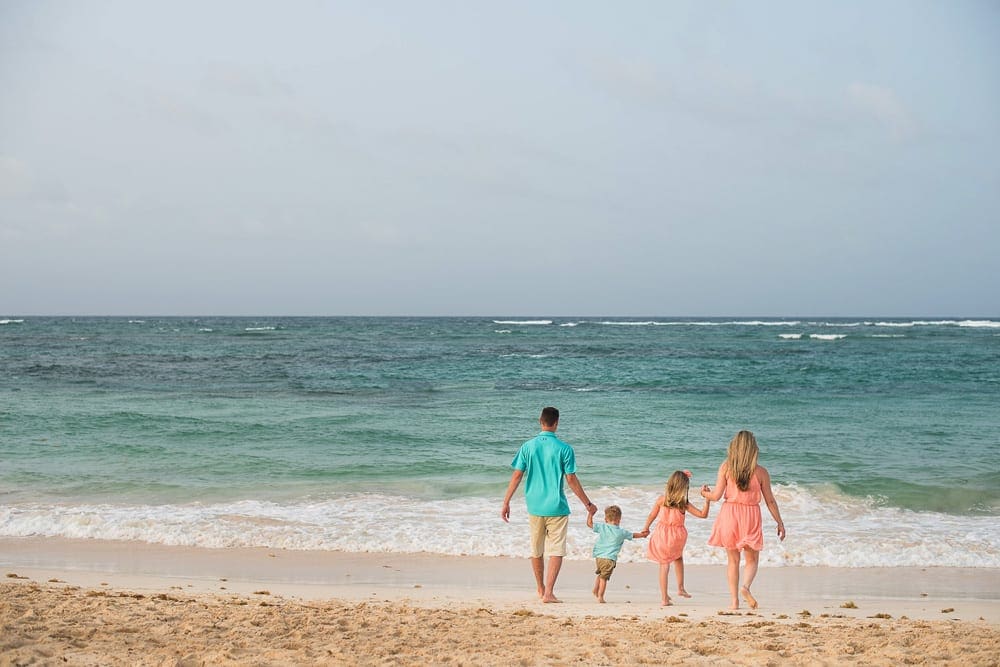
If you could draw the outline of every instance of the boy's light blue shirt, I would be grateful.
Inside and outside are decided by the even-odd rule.
[[[512,468],[524,471],[525,495],[527,510],[529,514],[537,516],[565,516],[570,514],[570,508],[563,489],[564,475],[576,472],[575,454],[571,446],[561,440],[552,431],[542,431],[534,438],[527,441],[521,446],[511,464]]]
[[[598,533],[599,537],[593,549],[593,556],[596,558],[603,558],[616,561],[625,540],[633,540],[633,535],[632,531],[628,531],[614,524],[594,522],[593,532]]]

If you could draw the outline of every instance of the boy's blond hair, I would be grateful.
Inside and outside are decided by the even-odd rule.
[[[606,522],[620,521],[622,514],[620,507],[616,505],[612,505],[607,507],[605,511],[605,518]]]

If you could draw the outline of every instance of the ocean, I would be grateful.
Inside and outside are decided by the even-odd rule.
[[[598,506],[621,505],[623,526],[638,531],[672,470],[691,469],[693,487],[712,482],[730,439],[741,428],[755,432],[789,533],[780,544],[765,508],[763,565],[1000,567],[1000,319],[479,317],[446,318],[278,317],[8,317],[0,319],[0,537],[55,536],[198,546],[525,557],[528,523],[520,491],[508,525],[498,515],[517,446],[537,433],[540,408],[553,404],[563,413],[558,435],[575,447],[580,479]],[[706,544],[716,506],[707,521],[688,516],[687,563],[724,563],[725,553]],[[589,559],[593,542],[581,504],[571,495],[570,559]],[[622,561],[645,560],[643,540],[625,544]]]

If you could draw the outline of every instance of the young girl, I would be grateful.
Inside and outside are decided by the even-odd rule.
[[[699,518],[707,518],[710,504],[707,500],[703,508],[699,509],[689,503],[688,497],[691,472],[687,471],[675,471],[667,482],[664,495],[658,497],[648,517],[643,531],[648,532],[653,522],[657,522],[656,528],[649,539],[647,552],[648,558],[659,563],[659,580],[662,606],[672,605],[667,586],[670,562],[674,563],[679,595],[686,598],[691,597],[684,588],[684,570],[682,554],[687,538],[687,531],[684,524],[687,511]]]
[[[728,556],[727,578],[732,600],[731,609],[739,609],[739,592],[750,607],[755,610],[759,604],[749,590],[758,570],[759,551],[763,548],[762,524],[759,504],[762,497],[777,525],[778,540],[785,539],[785,530],[771,487],[768,471],[757,463],[759,449],[754,434],[742,429],[729,443],[727,459],[720,465],[715,490],[703,486],[701,494],[708,501],[716,501],[725,496],[725,501],[716,519],[708,544],[725,548]],[[740,583],[740,564],[741,552],[746,555],[742,587]]]

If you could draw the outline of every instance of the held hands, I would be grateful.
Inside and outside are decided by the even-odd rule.
[[[702,485],[700,492],[701,496],[707,499],[709,494],[711,493],[711,488],[707,485]]]
[[[648,537],[650,533],[650,529],[645,529],[636,534],[639,536],[637,537],[644,538]]]

